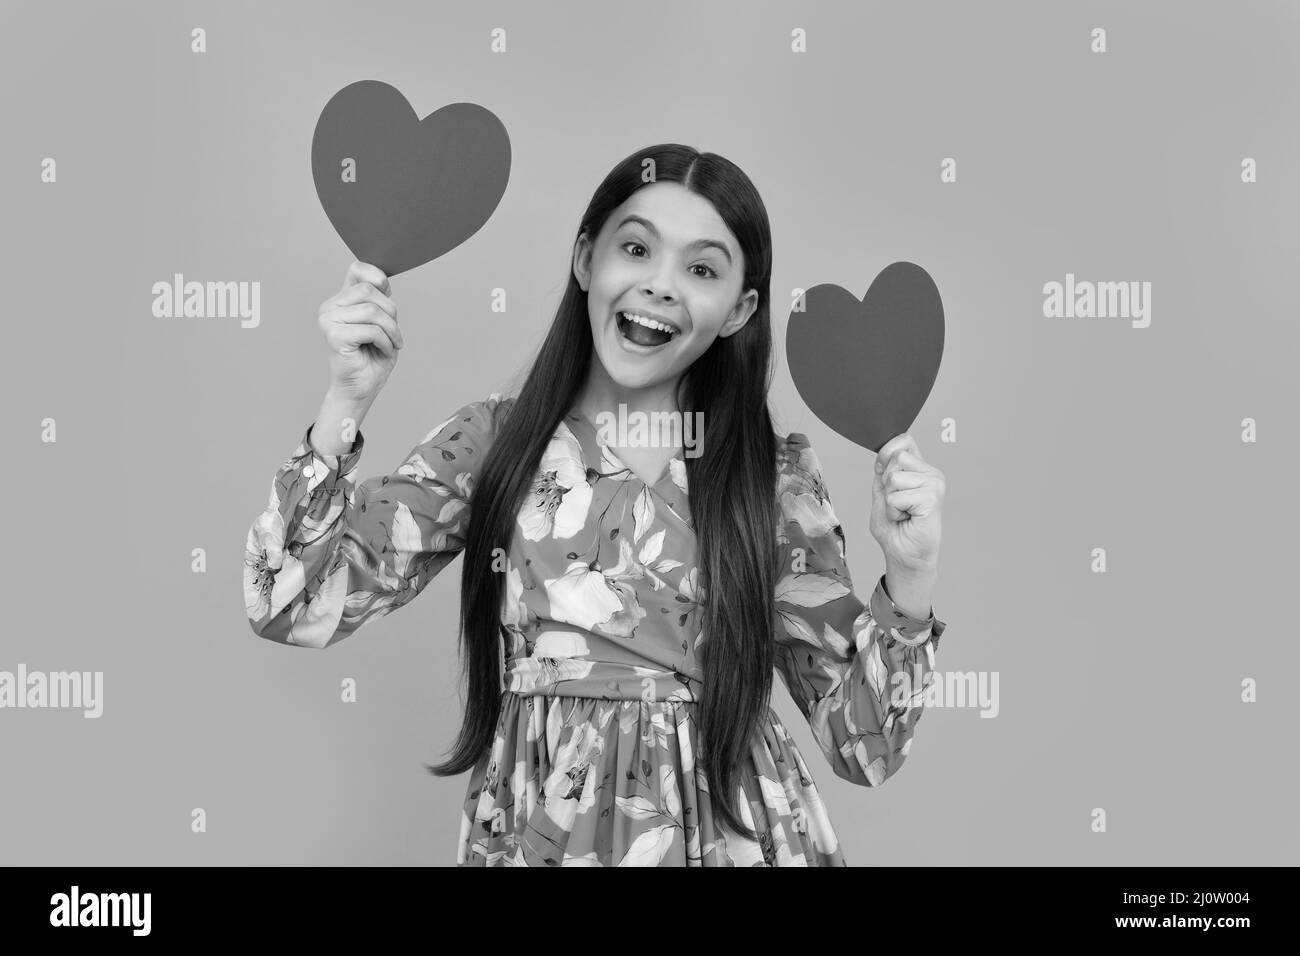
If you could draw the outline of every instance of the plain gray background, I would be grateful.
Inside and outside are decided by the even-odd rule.
[[[393,279],[407,349],[366,422],[362,477],[390,472],[432,425],[505,384],[527,363],[555,313],[580,212],[611,165],[639,147],[672,140],[727,155],[756,181],[774,230],[773,327],[783,344],[791,290],[834,281],[860,295],[888,262],[913,260],[932,274],[944,299],[948,332],[942,371],[911,433],[949,481],[935,610],[949,625],[937,662],[941,670],[999,672],[1000,715],[983,720],[975,708],[926,711],[907,765],[879,791],[836,779],[779,682],[776,706],[812,766],[851,864],[1293,864],[1298,862],[1294,596],[1297,342],[1295,296],[1300,10],[1294,3],[219,3],[4,3],[0,21],[6,345],[7,602],[0,669],[104,671],[104,716],[88,721],[75,710],[0,710],[2,860],[17,864],[449,864],[454,858],[466,778],[435,779],[419,768],[451,743],[459,721],[455,635],[460,559],[411,606],[325,651],[277,646],[252,634],[241,598],[244,542],[274,475],[315,415],[327,383],[327,354],[315,317],[352,260],[316,200],[309,164],[312,127],[331,94],[356,79],[379,78],[401,89],[422,117],[447,102],[474,101],[496,112],[511,134],[514,164],[503,203],[481,232],[440,260]],[[781,354],[772,399],[783,426],[811,437],[845,530],[857,590],[866,597],[884,561],[868,530],[872,455],[827,430],[799,401]],[[237,319],[154,319],[151,285],[178,272],[195,281],[260,281],[262,325],[244,330]],[[1152,282],[1152,321],[1044,318],[1042,285],[1070,272],[1080,280]],[[58,184],[39,182],[42,158],[57,159]],[[488,311],[493,288],[508,289],[509,312]],[[190,53],[192,27],[207,29],[208,53]],[[1107,29],[1109,52],[1090,53],[1092,28]],[[338,701],[343,678],[358,680],[358,703]],[[1258,184],[1239,181],[1243,157],[1258,161]],[[493,28],[507,30],[508,53],[488,52]],[[958,182],[938,181],[943,158],[958,160]],[[807,30],[809,53],[790,53],[793,28]],[[1239,440],[1244,417],[1258,421],[1258,444]],[[1259,681],[1258,703],[1240,702],[1245,677]],[[43,418],[57,420],[58,443],[39,441]],[[1089,570],[1094,547],[1107,549],[1108,573]],[[207,833],[190,832],[192,808],[207,811]],[[1107,810],[1107,833],[1091,832],[1092,808]],[[191,572],[191,549],[206,549],[207,573]],[[958,441],[940,441],[943,420],[956,421]]]

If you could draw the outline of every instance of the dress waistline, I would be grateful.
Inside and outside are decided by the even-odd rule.
[[[503,689],[522,696],[553,696],[621,700],[695,702],[702,689],[700,676],[659,667],[631,665],[625,662],[599,661],[586,658],[520,657],[506,661]]]

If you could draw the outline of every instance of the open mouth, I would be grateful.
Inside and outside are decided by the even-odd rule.
[[[618,330],[623,337],[634,344],[651,348],[666,345],[681,332],[674,327],[666,329],[662,326],[666,324],[632,313],[621,311],[616,313],[616,321]]]

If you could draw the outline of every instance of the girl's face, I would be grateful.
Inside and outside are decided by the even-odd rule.
[[[673,382],[720,336],[729,336],[743,327],[758,306],[758,291],[743,289],[744,263],[739,243],[709,202],[674,181],[642,186],[608,217],[593,245],[585,234],[577,240],[574,257],[574,277],[587,293],[594,352],[611,380],[625,389],[640,389]],[[670,336],[637,326],[622,315],[628,311],[675,327]]]

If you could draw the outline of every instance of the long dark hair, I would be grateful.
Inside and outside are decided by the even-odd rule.
[[[631,154],[614,167],[594,193],[578,229],[594,242],[608,216],[643,185],[644,160],[653,159],[654,181],[676,182],[711,202],[739,242],[745,268],[742,292],[753,287],[760,295],[754,315],[737,333],[716,339],[680,378],[678,397],[682,413],[703,412],[705,454],[685,458],[689,501],[703,579],[703,688],[697,712],[703,762],[713,804],[731,829],[758,838],[741,820],[735,800],[738,781],[769,706],[773,667],[777,439],[767,402],[772,373],[770,306],[771,245],[769,220],[759,194],[747,175],[724,157],[676,144],[661,144]],[[493,570],[493,549],[508,552],[522,498],[529,492],[544,451],[563,417],[571,411],[586,380],[594,349],[586,297],[570,267],[567,285],[553,322],[517,399],[499,422],[495,439],[476,476],[462,571],[460,629],[462,668],[468,689],[464,721],[451,756],[442,764],[424,766],[434,775],[447,776],[469,771],[492,743],[501,705],[502,575]]]

